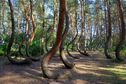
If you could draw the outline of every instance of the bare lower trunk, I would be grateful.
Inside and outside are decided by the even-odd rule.
[[[68,43],[68,45],[67,45],[67,52],[69,56],[71,56],[72,58],[79,59],[79,57],[76,56],[74,56],[69,52],[69,47],[71,44],[74,44],[78,36],[78,29],[77,29],[77,11],[75,11],[75,26],[76,28],[75,28],[77,33],[76,34],[75,37]],[[76,2],[76,1],[75,1]],[[77,4],[77,3],[76,4]]]
[[[66,68],[71,69],[73,68],[75,64],[69,61],[66,56],[64,52],[63,44],[61,44],[60,51],[60,56],[62,61]]]
[[[126,29],[125,28],[125,24],[123,12],[123,8],[121,2],[121,0],[117,0],[117,6],[118,8],[120,21],[121,25],[120,38],[115,50],[116,59],[120,61],[122,60],[120,56],[120,52],[125,40]]]
[[[48,69],[48,64],[51,59],[54,55],[60,46],[62,42],[62,34],[64,23],[64,17],[66,13],[66,7],[65,9],[66,5],[65,2],[66,4],[66,0],[60,0],[60,5],[59,16],[59,20],[57,33],[56,38],[56,43],[55,44],[49,52],[46,52],[48,53],[44,55],[42,60],[41,63],[41,68],[44,76],[48,78],[56,78],[56,76],[53,76],[53,72],[52,74]]]
[[[47,33],[46,33],[45,46],[46,52],[50,51],[48,49],[48,42],[51,36],[49,33]],[[49,27],[47,31],[48,32],[52,31],[51,30],[51,27]],[[49,37],[48,35],[49,34]]]
[[[108,47],[111,40],[111,34],[112,36],[111,32],[112,34],[111,21],[110,8],[109,4],[110,5],[109,3],[111,2],[109,0],[106,2],[104,3],[107,4],[107,8],[108,18],[108,27],[106,22],[106,25],[107,29],[106,27],[107,31],[106,29],[107,38],[106,39],[104,51],[106,58],[111,59],[111,57],[108,52]],[[105,17],[106,15],[106,10],[105,12]],[[106,17],[105,18],[106,20]]]
[[[67,10],[66,12],[66,25],[65,30],[62,36],[62,43],[60,47],[60,57],[63,63],[66,67],[66,68],[71,69],[74,67],[74,63],[70,62],[67,58],[64,52],[64,47],[63,47],[64,45],[64,41],[67,35],[69,28],[69,19],[68,12]],[[67,9],[67,8],[66,6],[66,11]]]
[[[12,27],[12,31],[10,40],[7,47],[7,55],[10,54],[11,48],[12,44],[13,46],[15,31],[14,33],[15,28],[14,21],[14,14],[13,10],[14,12],[13,7],[11,1],[12,0],[8,0],[10,8],[11,16]]]
[[[67,51],[68,55],[72,57],[72,58],[79,59],[79,57],[74,56],[69,52],[69,48],[70,44],[73,44],[77,38],[78,34],[76,34],[76,36],[69,42],[71,43],[68,43],[67,47]]]
[[[81,8],[81,19],[82,17],[81,24],[81,32],[78,42],[81,42],[77,44],[77,49],[79,53],[85,56],[89,56],[90,55],[86,52],[85,43],[85,36],[86,38],[85,34],[86,36],[85,31],[85,17],[84,19],[85,15],[85,9],[84,4],[85,6],[85,0],[80,0]],[[84,48],[83,50],[79,48],[81,47],[79,46],[82,42],[83,40],[84,46],[83,44]],[[79,44],[79,45],[78,46],[78,44]]]
[[[14,41],[15,31],[14,18],[14,12],[13,7],[11,1],[12,0],[8,0],[10,8],[11,15],[12,29],[11,37],[7,47],[7,56],[9,61],[14,64],[22,64],[29,63],[31,62],[27,59],[23,59],[25,60],[18,61],[12,58],[11,57],[11,48],[13,44]]]

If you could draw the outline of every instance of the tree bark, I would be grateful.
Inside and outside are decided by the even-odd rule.
[[[13,45],[15,32],[14,29],[15,31],[14,18],[14,13],[13,6],[11,2],[11,0],[8,0],[9,6],[10,6],[11,18],[12,26],[11,24],[12,28],[12,31],[10,40],[8,44],[7,50],[7,54],[9,54],[11,50],[11,46]]]
[[[124,16],[123,13],[123,9],[122,5],[121,0],[117,0],[116,4],[117,2],[118,12],[119,10],[119,15],[121,26],[120,24],[121,28],[120,34],[119,38],[120,36],[119,41],[116,47],[115,51],[116,59],[120,61],[124,60],[120,57],[120,52],[125,40],[126,31],[125,26]]]
[[[84,21],[85,17],[84,19],[85,15],[85,11],[84,6],[85,0],[80,0],[81,8],[81,19],[82,17],[81,22],[81,32],[78,42],[81,42],[77,44],[77,49],[79,53],[85,56],[90,56],[86,51],[85,46],[85,36],[86,38],[85,34],[86,36],[85,31],[85,19]],[[83,45],[84,43],[83,47],[84,45],[84,49],[83,52],[80,48],[80,45],[82,42],[80,41],[84,40],[83,42],[84,42]]]
[[[39,61],[40,59],[40,57],[33,57],[33,56],[29,54],[29,47],[32,43],[34,39],[35,35],[36,26],[35,25],[34,17],[32,13],[33,9],[32,8],[32,0],[30,0],[29,5],[30,3],[29,7],[29,11],[28,15],[30,16],[28,16],[30,20],[31,18],[32,24],[32,31],[31,35],[28,39],[28,41],[26,41],[26,50],[25,48],[26,52],[27,57],[28,57],[33,61]],[[29,21],[27,21],[27,26],[29,31],[30,28],[28,24]],[[29,32],[26,33],[29,35]]]
[[[108,0],[104,3],[107,4],[107,11],[108,15],[107,13],[108,17],[108,26],[105,27],[107,27],[106,30],[107,28],[106,33],[107,35],[105,45],[104,52],[107,59],[111,59],[111,57],[108,53],[108,47],[111,40],[112,33],[111,20],[110,10],[111,12],[110,7],[110,1]],[[106,18],[105,17],[105,19],[106,19]],[[106,24],[107,26],[107,23]]]
[[[13,44],[15,35],[15,25],[14,21],[15,23],[14,18],[14,11],[13,6],[11,2],[11,0],[8,0],[9,5],[10,9],[11,14],[10,12],[11,16],[12,27],[12,31],[11,35],[10,40],[7,47],[7,56],[9,61],[14,64],[20,64],[31,63],[29,59],[25,59],[20,61],[14,60],[16,59],[11,58],[11,48]]]
[[[75,0],[75,28],[77,33],[75,35],[72,40],[68,43],[67,47],[67,51],[68,55],[72,57],[72,58],[79,59],[79,57],[75,56],[72,55],[69,51],[69,46],[72,44],[74,44],[78,36],[77,21],[77,2],[78,4],[77,0]]]
[[[65,17],[66,21],[66,26],[64,32],[62,36],[62,42],[60,48],[60,57],[63,63],[66,67],[66,68],[71,69],[74,67],[74,63],[70,62],[67,58],[64,52],[64,46],[63,48],[64,44],[64,41],[67,35],[69,28],[69,19],[67,7],[67,2],[66,4],[66,19]]]
[[[41,68],[44,76],[48,78],[55,78],[58,76],[53,76],[53,72],[52,74],[48,69],[48,64],[51,59],[54,55],[60,46],[62,42],[62,33],[64,25],[64,19],[66,12],[66,7],[65,9],[66,5],[66,0],[60,0],[60,4],[59,17],[58,30],[57,29],[56,41],[54,45],[51,50],[44,55],[42,60],[41,63]]]

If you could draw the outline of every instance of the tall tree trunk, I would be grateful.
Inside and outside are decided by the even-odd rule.
[[[81,8],[81,19],[82,17],[81,22],[81,33],[78,41],[81,42],[77,44],[77,49],[79,52],[81,54],[85,56],[91,56],[86,52],[85,43],[85,36],[86,38],[85,34],[86,36],[85,31],[85,19],[84,21],[85,17],[84,19],[85,15],[85,7],[84,9],[85,0],[80,0]],[[84,50],[83,52],[80,48],[80,44],[82,43],[82,39],[84,43],[83,42],[84,46],[83,44],[84,48],[83,50]]]
[[[66,18],[65,16],[66,21],[64,22],[66,22],[66,26],[62,36],[62,42],[60,48],[60,57],[62,61],[66,67],[66,68],[71,69],[74,67],[74,63],[70,62],[67,58],[64,52],[64,41],[67,35],[69,28],[69,19],[67,5],[67,1],[66,3]]]
[[[1,20],[1,26],[3,29],[3,34],[5,34],[5,31],[6,29],[4,25],[4,20],[5,14],[4,16],[5,10],[5,0],[2,0],[2,7],[1,11],[2,9],[1,16],[2,14],[1,18],[2,22]]]
[[[77,9],[78,5],[77,7],[78,2],[79,1],[75,0],[75,29],[77,33],[75,34],[72,40],[68,43],[67,47],[67,51],[68,55],[72,57],[72,58],[79,59],[79,57],[75,56],[72,55],[69,51],[69,46],[72,44],[73,45],[72,48],[74,45],[78,35],[77,22]]]
[[[108,26],[105,27],[107,27],[106,30],[107,28],[106,33],[107,35],[105,45],[104,51],[106,58],[111,59],[111,57],[108,53],[108,47],[110,43],[111,39],[112,33],[111,21],[110,8],[110,1],[108,0],[104,3],[107,4],[107,11],[108,15],[107,13],[108,17]],[[106,19],[106,18],[105,17],[105,19]],[[107,24],[106,23],[106,25],[107,25]]]
[[[34,39],[35,35],[36,25],[35,24],[35,20],[33,14],[32,10],[33,12],[33,6],[32,8],[33,4],[32,5],[33,1],[31,0],[30,1],[30,10],[31,14],[30,12],[32,24],[32,29],[31,38],[29,40],[30,45]]]
[[[56,1],[58,0],[53,0],[53,15],[54,13],[53,21],[53,25],[51,27],[50,25],[47,31],[48,32],[50,32],[50,34],[48,33],[46,33],[45,46],[46,52],[48,52],[49,51],[48,46],[50,38],[51,40],[52,35],[54,32],[56,25],[56,18],[57,14],[56,7]]]
[[[51,37],[50,32],[53,33],[51,31],[51,26],[49,26],[49,29],[48,27],[47,32],[49,32],[49,33],[46,33],[45,44],[45,48],[47,53],[49,51],[48,46],[48,42],[49,44],[48,40],[49,41]],[[49,36],[47,35],[49,34]]]
[[[60,46],[62,42],[62,34],[64,23],[64,19],[66,12],[66,0],[60,0],[60,4],[59,17],[58,30],[57,29],[56,41],[54,45],[51,50],[44,55],[42,60],[41,63],[41,68],[44,76],[48,78],[56,78],[56,76],[53,76],[53,72],[52,74],[48,69],[48,64],[51,59],[54,55]]]
[[[125,40],[126,31],[125,26],[124,16],[123,13],[123,9],[122,5],[121,0],[117,0],[117,3],[116,1],[118,9],[119,13],[118,11],[120,20],[121,26],[120,24],[121,28],[120,34],[119,38],[120,36],[119,41],[116,47],[115,51],[116,59],[120,61],[122,60],[120,56],[120,52]]]
[[[45,14],[45,9],[44,4],[45,6],[45,0],[43,0],[42,7],[42,11],[41,15],[43,18],[42,22],[43,21],[42,25],[42,29],[45,30],[45,16],[44,18]],[[42,36],[41,40],[42,44],[41,42],[42,46],[42,49],[43,53],[46,53],[45,44],[44,40],[45,42],[45,40]]]
[[[40,57],[36,57],[34,56],[33,58],[33,56],[29,54],[29,47],[32,43],[33,39],[34,41],[36,27],[35,24],[34,17],[32,13],[33,9],[32,8],[32,0],[30,0],[29,3],[30,4],[29,7],[29,13],[28,13],[30,20],[31,18],[32,24],[32,32],[29,38],[28,37],[28,41],[26,41],[26,50],[25,48],[26,52],[26,55],[33,61],[39,61],[40,59]],[[30,30],[29,23],[28,25],[28,30]],[[29,36],[29,31],[28,34]],[[29,21],[28,20],[28,22],[29,22]]]
[[[11,2],[11,0],[8,0],[9,6],[10,6],[10,10],[11,14],[10,12],[11,16],[12,28],[12,30],[11,37],[7,47],[7,56],[9,61],[14,64],[21,64],[30,63],[30,60],[29,59],[25,59],[20,61],[14,60],[16,59],[11,58],[11,48],[13,44],[15,35],[15,25],[14,21],[15,23],[14,18],[14,11],[13,6]]]
[[[11,24],[12,28],[12,31],[10,40],[7,47],[7,56],[10,54],[11,48],[13,44],[14,40],[15,31],[14,18],[14,11],[13,6],[11,2],[11,0],[8,0],[9,5],[10,9],[11,14],[10,12],[11,15],[11,19],[12,25]]]

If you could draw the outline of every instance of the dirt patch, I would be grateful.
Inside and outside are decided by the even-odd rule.
[[[92,55],[89,57],[83,56],[78,53],[74,53],[74,56],[80,56],[80,59],[73,59],[70,57],[69,56],[69,60],[73,61],[76,64],[74,69],[66,69],[60,60],[61,59],[57,56],[52,60],[49,66],[49,69],[55,73],[58,74],[60,74],[60,77],[56,80],[44,78],[43,79],[40,65],[40,61],[38,62],[34,62],[33,64],[29,65],[25,65],[21,66],[17,65],[13,65],[8,62],[7,59],[3,58],[0,58],[0,84],[118,84],[116,81],[121,81],[119,84],[121,84],[121,82],[124,84],[126,84],[126,80],[122,80],[116,76],[112,75],[114,74],[108,71],[103,69],[104,68],[109,67],[107,66],[112,66],[113,64],[110,60],[106,60],[103,54],[102,54],[98,52],[88,52]]]

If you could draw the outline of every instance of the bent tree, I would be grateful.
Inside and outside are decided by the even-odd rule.
[[[47,32],[51,32],[50,33],[46,33],[45,40],[45,49],[47,53],[49,51],[48,46],[49,42],[50,44],[50,40],[51,40],[54,33],[55,28],[57,24],[57,18],[56,20],[57,16],[57,7],[56,9],[57,3],[56,4],[57,0],[53,0],[53,15],[54,13],[53,20],[53,25],[50,25],[48,29],[47,28]]]
[[[120,56],[120,52],[125,40],[126,29],[125,28],[125,24],[123,12],[123,7],[121,1],[122,0],[117,0],[116,2],[118,9],[117,7],[120,21],[120,28],[121,26],[120,30],[121,28],[120,32],[119,41],[116,47],[115,51],[116,59],[120,61],[122,60]]]
[[[8,0],[9,5],[10,9],[11,18],[12,26],[11,24],[12,28],[12,31],[10,40],[7,47],[7,56],[10,62],[11,61],[12,63],[12,60],[11,60],[9,55],[11,50],[12,44],[13,46],[15,31],[14,33],[15,28],[14,21],[14,11],[13,6],[11,2],[11,0]]]
[[[86,46],[85,46],[85,38],[87,37],[85,36],[86,34],[85,34],[85,6],[86,5],[85,2],[86,2],[85,0],[80,0],[80,5],[81,5],[81,33],[79,37],[78,42],[81,42],[77,44],[77,49],[79,51],[80,54],[84,55],[84,56],[91,56],[86,52],[86,48],[85,48]],[[84,46],[82,50],[80,49],[80,44],[82,44]],[[82,51],[83,50],[83,51]]]
[[[12,28],[11,31],[12,31],[11,35],[7,48],[7,57],[10,62],[14,64],[19,64],[30,63],[30,60],[28,59],[20,60],[20,61],[13,58],[11,56],[12,52],[11,54],[11,48],[14,42],[15,34],[15,25],[14,14],[14,10],[11,0],[8,0],[9,5],[10,9],[11,19],[12,25],[11,23]]]
[[[29,10],[30,10],[28,15],[30,15],[29,18],[31,19],[32,23],[32,31],[30,32],[32,32],[30,36],[26,42],[26,50],[25,48],[26,52],[27,57],[28,57],[33,61],[39,61],[40,59],[38,56],[36,57],[29,54],[29,49],[31,48],[29,48],[33,41],[35,37],[35,33],[36,27],[34,17],[32,13],[33,13],[33,6],[32,8],[33,4],[33,1],[31,0],[29,2]],[[30,20],[26,20],[27,24],[26,24],[28,28],[28,31],[30,30],[30,28],[29,24]],[[28,33],[27,31],[28,35],[29,35],[29,32]]]
[[[66,24],[65,29],[62,36],[62,42],[60,48],[60,57],[63,63],[66,67],[66,68],[71,69],[74,67],[74,63],[70,62],[67,58],[64,51],[64,41],[67,35],[69,28],[69,19],[67,5],[67,1],[66,3],[66,13],[65,17],[66,21],[65,20]]]
[[[108,20],[108,25],[105,21],[106,28],[107,26],[106,31],[106,39],[104,51],[105,55],[107,59],[111,59],[111,57],[108,53],[108,47],[111,40],[112,34],[111,20],[110,10],[111,12],[110,7],[110,0],[106,0],[104,1],[105,5],[106,7],[107,5],[107,14],[108,18],[107,16]],[[106,10],[105,12],[105,20],[106,18]]]
[[[48,64],[51,59],[54,55],[60,46],[62,42],[62,33],[64,25],[64,19],[66,12],[66,0],[60,0],[60,4],[59,15],[59,20],[57,32],[56,39],[56,41],[54,45],[49,52],[46,53],[43,57],[41,63],[41,68],[44,76],[48,78],[56,78],[56,76],[54,76],[52,72],[48,70]]]
[[[76,33],[71,41],[68,43],[67,47],[66,51],[67,50],[68,55],[72,57],[72,58],[79,59],[79,57],[78,56],[74,56],[70,53],[69,48],[72,43],[73,47],[78,36],[77,21],[78,23],[77,16],[78,18],[77,13],[78,1],[77,0],[73,0],[75,1],[75,12],[74,10],[75,14],[74,13],[75,17],[74,16],[75,24],[74,22],[75,26],[75,29]],[[72,24],[72,23],[71,22],[71,24]]]

